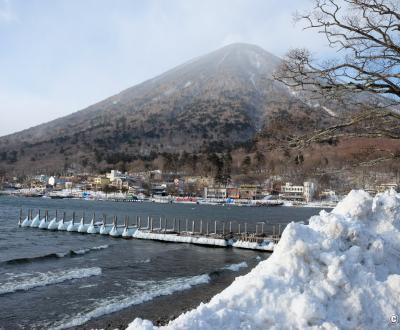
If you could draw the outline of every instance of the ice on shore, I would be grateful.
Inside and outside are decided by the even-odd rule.
[[[321,211],[319,215],[310,218],[309,225],[294,223],[289,224],[284,231],[281,239],[270,258],[259,263],[249,274],[239,277],[226,289],[206,304],[201,304],[198,308],[183,314],[162,328],[169,329],[375,329],[391,328],[391,317],[400,313],[400,195],[392,190],[373,198],[365,191],[353,191],[329,213]],[[137,318],[129,325],[128,329],[155,329],[150,321]]]
[[[146,232],[138,230],[133,233],[133,238],[166,241],[178,243],[188,243],[204,245],[221,246],[223,247],[228,246],[228,242],[224,239],[212,238],[205,237],[189,236],[170,234],[154,233],[150,232]]]

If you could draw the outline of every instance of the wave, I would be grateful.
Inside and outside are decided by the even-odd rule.
[[[101,275],[102,272],[100,267],[94,267],[90,268],[71,269],[55,272],[50,271],[45,273],[39,273],[29,274],[29,276],[19,276],[20,280],[16,281],[11,281],[3,283],[0,283],[0,295],[11,293],[18,291],[26,291],[38,287],[61,283],[69,280],[85,278],[93,276]]]
[[[71,257],[88,253],[92,251],[96,251],[108,248],[110,246],[108,245],[100,245],[102,246],[98,246],[76,250],[72,250],[65,252],[56,253],[52,253],[40,256],[29,257],[25,258],[19,258],[8,260],[1,263],[10,265],[15,264],[20,264],[29,263],[37,261],[52,259],[56,259],[66,257]]]
[[[224,270],[228,270],[236,272],[240,270],[242,268],[247,268],[248,266],[249,265],[245,262],[241,262],[241,263],[227,265],[222,268]]]
[[[116,312],[131,306],[140,304],[160,296],[170,295],[177,292],[189,289],[194,286],[207,283],[210,281],[210,276],[207,274],[197,276],[168,279],[161,281],[130,281],[132,284],[131,292],[129,294],[121,295],[97,301],[93,308],[68,319],[62,321],[50,329],[59,330],[79,326],[87,322],[92,319],[100,317],[111,313]]]

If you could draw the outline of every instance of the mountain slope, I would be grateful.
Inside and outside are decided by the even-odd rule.
[[[254,45],[242,44],[233,44],[183,64],[155,78],[140,84],[73,114],[23,131],[0,138],[0,166],[19,172],[56,171],[78,164],[92,169],[103,169],[119,162],[130,163],[138,159],[151,160],[161,153],[175,153],[185,151],[191,153],[223,151],[252,140],[258,132],[268,127],[268,123],[277,121],[291,132],[301,131],[326,125],[332,120],[332,114],[320,107],[310,106],[301,100],[287,88],[273,79],[272,74],[280,62],[279,58]],[[273,134],[273,127],[268,128]]]

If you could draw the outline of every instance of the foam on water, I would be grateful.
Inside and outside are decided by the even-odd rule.
[[[0,295],[4,294],[11,293],[18,291],[24,291],[29,290],[33,288],[45,286],[64,282],[69,280],[76,279],[84,278],[92,276],[100,275],[102,271],[100,267],[91,267],[93,268],[69,269],[55,272],[51,271],[44,273],[37,273],[29,274],[29,276],[18,276],[18,280],[16,281],[16,276],[14,276],[3,283],[0,282]]]
[[[228,265],[222,268],[225,270],[235,271],[235,272],[240,270],[242,268],[247,268],[248,266],[249,265],[245,262],[242,262],[240,263]]]
[[[187,290],[196,285],[208,283],[210,279],[209,275],[205,274],[201,275],[189,277],[172,278],[161,281],[130,281],[132,285],[127,290],[127,294],[112,297],[98,301],[87,310],[74,316],[70,316],[59,323],[50,328],[56,330],[64,329],[81,325],[89,321],[89,320],[121,310],[131,306],[140,304],[144,302],[149,301],[159,296],[169,295],[179,291]]]

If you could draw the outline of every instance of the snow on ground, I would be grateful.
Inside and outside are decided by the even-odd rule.
[[[163,328],[170,329],[375,329],[393,328],[390,323],[392,315],[400,314],[400,195],[392,191],[373,197],[363,191],[353,191],[329,213],[322,211],[318,215],[311,218],[308,225],[297,223],[290,223],[284,231],[281,239],[270,258],[259,263],[249,274],[236,278],[232,285],[216,296],[208,304],[201,304],[198,308],[183,314]],[[136,318],[127,329],[154,329],[152,322]]]

